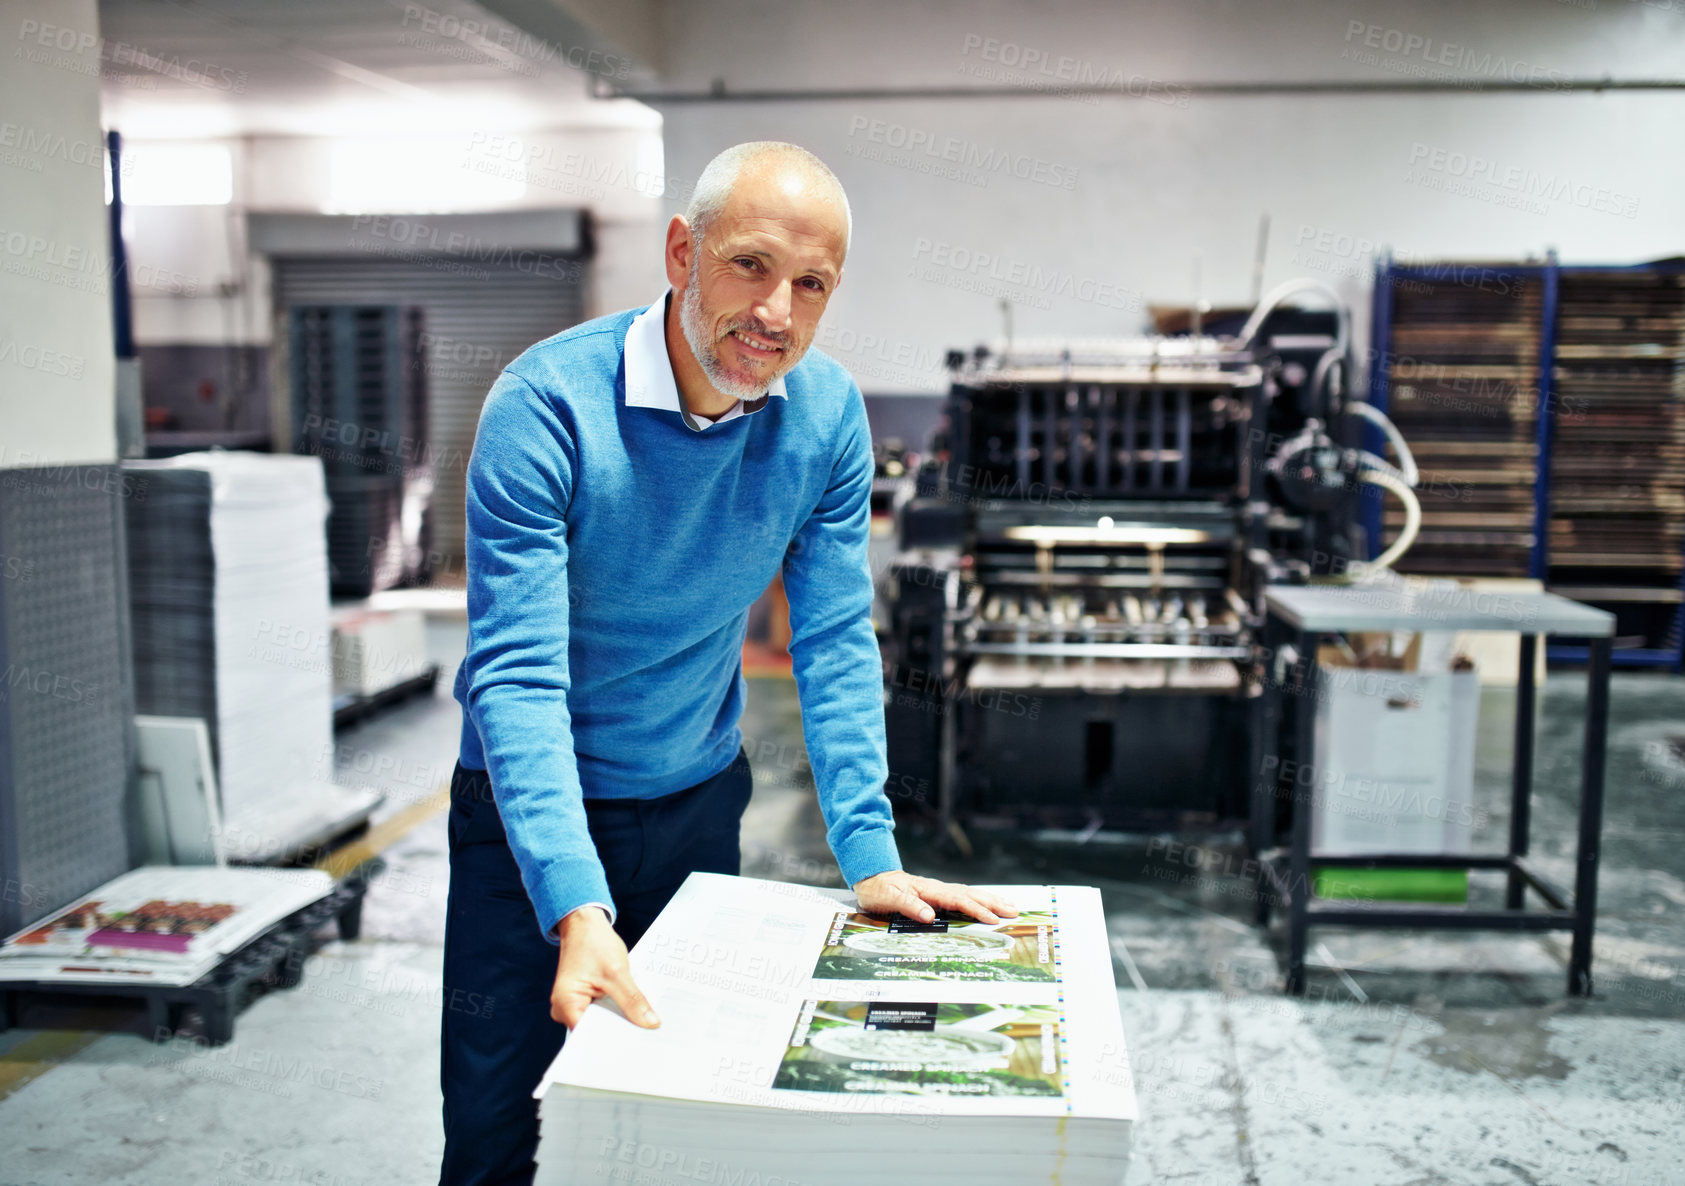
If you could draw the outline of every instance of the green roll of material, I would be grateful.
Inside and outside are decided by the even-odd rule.
[[[1365,869],[1318,867],[1313,872],[1313,895],[1328,899],[1383,901],[1387,900],[1464,903],[1468,896],[1468,871],[1456,869]]]

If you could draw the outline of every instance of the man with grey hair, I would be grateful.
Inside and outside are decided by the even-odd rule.
[[[739,872],[739,825],[752,785],[739,725],[745,693],[740,657],[749,606],[781,572],[791,608],[791,653],[807,747],[830,846],[862,909],[932,920],[937,906],[993,922],[1017,912],[996,896],[902,871],[888,802],[880,660],[870,619],[872,591],[866,556],[873,457],[862,395],[841,366],[808,346],[841,275],[852,223],[838,179],[813,155],[788,143],[758,142],[727,149],[704,170],[688,212],[668,224],[664,259],[670,290],[651,306],[590,321],[531,347],[504,370],[487,397],[467,475],[469,646],[454,687],[464,715],[449,823],[451,875],[445,943],[441,1073],[446,1139],[443,1184],[531,1182],[538,1130],[532,1089],[592,1000],[605,996],[638,1026],[660,1024],[629,972],[627,951],[692,871]]]

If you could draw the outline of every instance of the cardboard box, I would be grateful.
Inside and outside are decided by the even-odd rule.
[[[1473,779],[1480,687],[1474,668],[1425,673],[1383,666],[1354,666],[1325,651],[1321,657],[1312,828],[1312,851],[1352,855],[1391,853],[1469,853],[1474,816]]]
[[[429,666],[425,618],[419,610],[374,611],[359,609],[335,609],[333,627],[333,665],[335,693],[371,696],[424,674]]]

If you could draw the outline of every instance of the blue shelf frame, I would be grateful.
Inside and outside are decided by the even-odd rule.
[[[1565,274],[1600,272],[1680,272],[1685,265],[1671,262],[1624,265],[1561,265],[1553,249],[1542,264],[1503,264],[1505,272],[1535,276],[1542,285],[1537,393],[1538,403],[1533,543],[1529,555],[1529,575],[1548,584],[1551,469],[1555,432],[1554,368],[1560,306],[1560,277]],[[1455,278],[1460,265],[1447,263],[1416,267],[1397,266],[1387,254],[1377,258],[1372,299],[1370,404],[1387,413],[1389,405],[1391,338],[1394,287],[1401,280],[1440,281]],[[1662,668],[1685,673],[1685,570],[1682,566],[1679,587],[1683,599],[1675,611],[1672,647],[1615,649],[1611,655],[1614,667]],[[1382,549],[1382,510],[1379,499],[1363,507],[1361,518],[1372,560]],[[1545,648],[1548,662],[1582,664],[1589,660],[1588,647],[1558,645]],[[1364,447],[1378,453],[1385,447],[1379,428],[1367,425]]]
[[[1552,251],[1547,264],[1541,270],[1542,292],[1537,386],[1536,437],[1533,544],[1529,562],[1529,576],[1548,584],[1552,457],[1556,409],[1554,394],[1554,368],[1560,307],[1560,267]]]

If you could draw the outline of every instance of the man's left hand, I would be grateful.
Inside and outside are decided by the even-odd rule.
[[[877,914],[899,913],[922,922],[935,921],[935,907],[961,912],[990,925],[1015,916],[1019,913],[1010,903],[996,895],[967,886],[909,874],[903,871],[889,871],[863,879],[852,887],[862,911]]]

